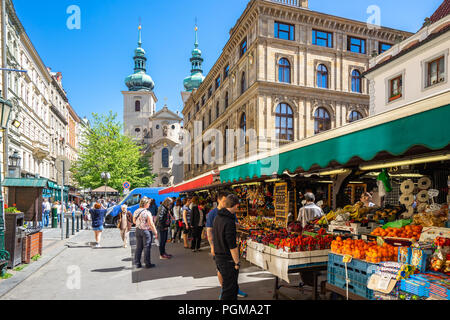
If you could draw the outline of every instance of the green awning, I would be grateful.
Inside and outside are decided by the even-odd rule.
[[[43,188],[47,188],[48,183],[48,179],[41,179],[21,178],[5,178],[2,183],[3,186],[8,187],[18,187]]]
[[[424,146],[432,150],[438,150],[444,148],[450,144],[449,124],[450,114],[450,104],[440,107],[364,129],[296,149],[232,167],[220,169],[220,178],[222,182],[231,182],[276,174],[280,175],[285,171],[293,172],[300,168],[307,171],[315,164],[325,169],[331,161],[335,161],[343,165],[356,156],[366,161],[370,161],[379,153],[385,151],[396,156],[401,155],[414,146]]]

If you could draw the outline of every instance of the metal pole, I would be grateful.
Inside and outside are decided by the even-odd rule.
[[[69,238],[69,219],[67,216],[66,221],[66,239]]]
[[[2,6],[2,10],[1,12],[2,16],[1,20],[2,20],[1,32],[2,36],[2,67],[6,68],[7,59],[6,54],[6,5],[5,0],[2,0],[1,4]],[[1,185],[1,169],[0,172],[0,208],[1,212],[0,231],[0,250],[5,250],[4,236],[5,228],[4,224],[5,220],[4,204],[3,197],[3,188]],[[3,85],[3,90],[4,99],[7,100],[7,72],[3,70],[2,74],[3,78],[2,77]],[[3,153],[3,161],[5,162],[6,158],[5,149],[6,131],[2,131]]]
[[[65,167],[65,163],[62,159],[62,177],[61,196],[61,240],[64,240],[64,220],[65,216],[64,211],[64,183]]]
[[[80,217],[81,216],[77,215],[76,220],[77,221],[76,224],[76,232],[78,233],[80,229],[79,227],[80,227],[79,223]]]
[[[73,215],[71,219],[72,221],[72,235],[75,235],[75,218]]]

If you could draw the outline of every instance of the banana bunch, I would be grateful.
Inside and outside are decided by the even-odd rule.
[[[336,212],[330,211],[328,214],[323,216],[317,223],[317,224],[321,225],[325,225],[332,221],[336,218],[337,214],[337,210]]]
[[[356,220],[357,221],[361,219],[362,217],[362,215],[359,209],[360,208],[356,208],[356,210],[355,211],[351,213],[350,217],[352,220]]]

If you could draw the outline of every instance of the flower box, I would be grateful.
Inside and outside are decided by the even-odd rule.
[[[31,258],[37,255],[42,255],[43,239],[43,232],[39,232],[28,236],[24,239],[22,253],[22,262],[26,264],[28,264],[31,262]]]

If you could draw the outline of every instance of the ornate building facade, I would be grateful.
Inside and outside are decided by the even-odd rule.
[[[216,168],[220,165],[238,160],[238,154],[242,156],[266,151],[273,147],[274,140],[284,144],[303,139],[369,116],[369,105],[368,82],[361,75],[368,68],[370,57],[386,50],[397,42],[410,36],[410,33],[382,27],[377,29],[371,28],[365,23],[308,10],[308,1],[268,0],[251,0],[247,7],[230,32],[230,37],[221,54],[202,83],[189,92],[183,93],[184,108],[183,113],[185,128],[193,138],[215,128],[227,139],[222,145],[223,150],[214,150],[212,154],[216,158],[212,164],[198,163],[197,149],[204,150],[205,141],[191,141],[191,161],[184,166],[184,179],[188,180]],[[247,133],[254,129],[255,137],[231,137],[225,132],[240,129]],[[202,128],[196,132],[194,125],[196,120],[202,124]]]

